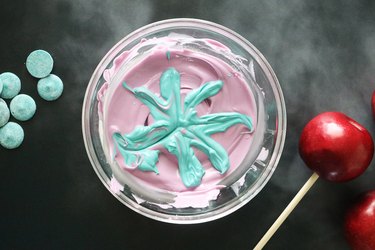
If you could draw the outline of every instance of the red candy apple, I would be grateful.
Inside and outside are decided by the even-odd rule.
[[[375,90],[372,95],[371,106],[372,104],[372,111],[373,117],[375,120]]]
[[[305,127],[302,132],[300,139],[299,146],[300,155],[308,167],[317,173],[321,177],[327,180],[337,182],[343,182],[353,179],[363,173],[369,165],[372,159],[374,151],[374,144],[371,136],[365,128],[354,120],[342,113],[338,112],[326,112],[320,114],[312,119]]]
[[[345,219],[345,235],[348,242],[353,249],[358,250],[375,250],[375,190],[366,193],[359,198],[358,202],[353,205],[347,212]]]

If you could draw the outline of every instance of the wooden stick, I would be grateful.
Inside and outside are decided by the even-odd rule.
[[[261,250],[266,244],[277,230],[286,219],[293,210],[298,204],[313,185],[315,183],[319,176],[315,173],[312,174],[312,175],[300,190],[289,204],[280,215],[255,247],[254,250]]]

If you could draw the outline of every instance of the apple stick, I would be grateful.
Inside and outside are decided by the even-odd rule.
[[[284,210],[266,233],[255,247],[254,250],[261,250],[267,243],[273,235],[294,209],[317,180],[319,176],[314,172],[304,185],[295,196],[293,199]]]

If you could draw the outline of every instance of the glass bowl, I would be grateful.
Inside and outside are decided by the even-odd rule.
[[[260,52],[248,41],[230,29],[211,22],[195,19],[170,19],[146,25],[125,37],[110,50],[101,61],[94,72],[87,87],[82,110],[82,124],[84,141],[87,152],[92,165],[99,178],[108,190],[121,202],[133,210],[147,217],[164,222],[182,224],[202,223],[220,218],[235,211],[247,203],[261,190],[271,177],[281,156],[286,134],[286,112],[282,91],[273,70]],[[158,48],[158,44],[162,40],[171,37],[174,42],[162,45],[169,46],[173,54],[167,52],[166,56],[168,60],[180,60],[179,50],[188,51],[196,55],[209,57],[214,60],[222,62],[231,68],[226,77],[230,77],[234,74],[242,75],[246,88],[250,90],[252,97],[238,107],[245,110],[253,109],[253,121],[255,129],[251,134],[251,138],[245,146],[241,146],[246,153],[241,156],[230,154],[230,160],[239,161],[238,165],[215,184],[214,192],[204,192],[199,189],[192,188],[176,191],[149,185],[128,171],[121,168],[114,158],[114,150],[109,147],[106,135],[104,114],[107,108],[100,103],[102,92],[106,85],[115,86],[122,83],[125,74]],[[129,106],[119,110],[125,115],[133,108]],[[238,86],[227,86],[228,91],[238,91]],[[184,59],[188,63],[197,60],[188,56]],[[119,62],[118,58],[122,58],[126,53],[126,60]],[[112,71],[112,77],[105,76]]]

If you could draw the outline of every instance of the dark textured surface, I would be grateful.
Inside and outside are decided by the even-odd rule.
[[[298,137],[305,123],[316,114],[329,110],[342,111],[364,125],[374,134],[375,125],[370,114],[370,96],[375,87],[375,1],[250,1],[246,0],[234,1],[102,1],[98,0],[44,1],[2,1],[0,3],[0,23],[1,37],[0,72],[9,71],[16,73],[22,80],[22,92],[34,97],[38,107],[35,117],[30,121],[21,123],[25,131],[25,141],[18,150],[0,149],[0,248],[11,249],[251,249],[257,242],[311,174],[297,154]],[[255,45],[265,56],[275,70],[284,92],[288,114],[288,128],[285,149],[278,167],[270,181],[257,197],[235,213],[217,221],[196,225],[172,225],[154,221],[137,214],[118,202],[105,188],[95,174],[86,155],[81,134],[81,107],[86,86],[95,67],[110,48],[128,33],[151,22],[174,17],[193,17],[213,21],[235,30]],[[375,188],[375,172],[373,163],[365,174],[350,183],[337,184],[319,181],[271,240],[265,249],[348,249],[342,233],[343,214],[353,198],[363,191]],[[29,52],[40,48],[50,51],[55,61],[54,73],[60,76],[66,85],[63,96],[57,102],[46,102],[37,96],[36,81],[26,71],[24,63]]]

